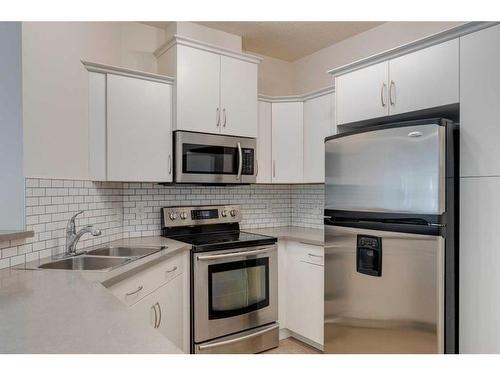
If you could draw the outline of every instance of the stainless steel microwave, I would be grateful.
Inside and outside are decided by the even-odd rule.
[[[247,184],[256,182],[257,167],[256,154],[256,139],[248,138],[181,131],[175,131],[174,136],[174,150],[175,160],[174,179],[176,183],[228,184]]]

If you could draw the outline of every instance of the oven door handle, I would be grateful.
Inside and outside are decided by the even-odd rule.
[[[280,326],[276,323],[271,326],[267,328],[261,330],[247,335],[223,341],[207,344],[202,344],[198,346],[199,350],[202,350],[217,347],[226,345],[246,340],[263,334],[264,333],[274,330]]]
[[[236,178],[237,180],[241,180],[242,170],[243,162],[242,158],[243,159],[241,143],[239,141],[237,144],[239,160],[238,169],[238,173]]]
[[[243,256],[247,256],[256,255],[269,252],[276,249],[274,248],[276,247],[271,248],[267,248],[259,249],[255,250],[247,251],[236,252],[220,254],[212,255],[199,255],[197,256],[197,260],[212,260],[230,258]]]

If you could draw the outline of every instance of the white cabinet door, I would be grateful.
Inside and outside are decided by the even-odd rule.
[[[388,68],[389,62],[382,62],[335,78],[336,104],[336,121],[337,125],[374,118],[388,116],[388,76],[389,72]]]
[[[389,85],[389,102],[391,115],[425,109],[459,102],[459,40],[455,39],[450,41],[430,47],[390,60],[389,65],[390,78]]]
[[[183,280],[182,275],[179,275],[150,294],[132,306],[131,307],[132,312],[142,317],[142,319],[166,337],[180,349],[184,349],[183,332],[183,308],[184,304],[183,297]]]
[[[257,141],[257,162],[258,172],[256,177],[257,179],[257,183],[272,183],[272,135],[271,112],[271,103],[267,102],[259,101],[258,106],[259,115]]]
[[[167,182],[172,181],[172,117],[171,113],[172,89],[170,85],[163,83],[140,79],[108,74],[107,79],[107,179],[111,181],[154,181]]]
[[[324,139],[331,134],[331,122],[332,112],[331,103],[333,94],[330,94],[309,100],[304,103],[304,129],[303,133],[304,151],[304,163],[303,170],[305,183],[324,183],[324,160],[325,156],[324,149]]]
[[[287,312],[287,328],[291,331],[322,346],[323,344],[324,298],[324,281],[323,250],[321,247],[293,242],[287,242],[287,243],[287,264],[286,268],[287,276],[286,280],[287,284],[287,295],[286,300]]]
[[[220,56],[214,53],[204,51],[194,48],[178,45],[177,50],[176,102],[176,130],[182,130],[211,133],[219,133],[220,129],[218,125],[220,118]]]
[[[303,102],[289,102],[285,103],[272,103],[272,155],[273,159],[272,168],[272,181],[275,183],[301,183],[303,180]]]
[[[500,353],[500,309],[500,274],[497,267],[500,262],[500,243],[497,236],[500,225],[500,177],[460,178],[460,248],[459,323],[460,340],[459,347],[461,353]]]
[[[462,37],[460,43],[460,176],[500,176],[500,148],[498,144],[500,136],[500,26],[495,26]]]
[[[106,74],[103,73],[89,72],[89,176],[92,181],[106,181],[106,130]]]
[[[258,117],[257,92],[257,64],[252,63],[237,59],[224,56],[221,56],[220,71],[221,71],[220,82],[221,114],[221,124],[220,129],[223,134],[255,138],[257,135]]]

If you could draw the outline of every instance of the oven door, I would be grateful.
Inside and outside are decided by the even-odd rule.
[[[277,321],[278,316],[277,301],[277,246],[273,245],[193,254],[194,280],[193,290],[194,328],[194,340],[196,344],[212,339]]]
[[[227,184],[256,183],[256,143],[255,139],[228,136],[176,131],[175,136],[175,181],[179,183],[220,183]]]

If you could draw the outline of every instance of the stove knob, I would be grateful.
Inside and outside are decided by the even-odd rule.
[[[234,209],[230,211],[230,215],[233,217],[235,217],[237,214],[237,210]]]
[[[172,220],[176,220],[178,216],[176,212],[170,212],[169,214],[169,218]]]
[[[180,215],[180,217],[183,221],[184,220],[187,218],[187,214],[186,212],[182,212]]]
[[[224,217],[227,217],[227,210],[222,210],[221,214],[223,218]]]

